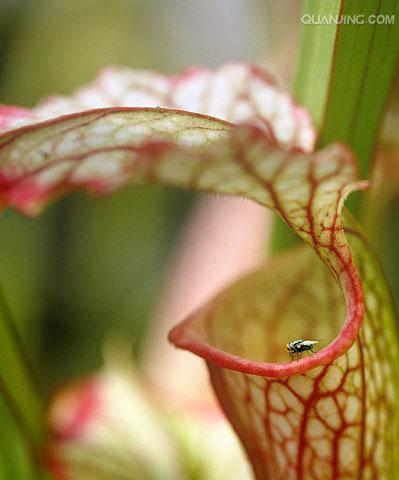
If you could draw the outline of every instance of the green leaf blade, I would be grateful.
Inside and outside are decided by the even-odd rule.
[[[301,47],[294,88],[294,94],[301,104],[305,105],[311,114],[318,128],[324,112],[324,100],[328,95],[328,91],[330,80],[332,63],[334,55],[334,46],[336,39],[338,25],[305,24],[302,28]],[[304,13],[302,22],[308,22],[314,16],[337,15],[340,13],[341,5],[341,0],[330,0],[321,2],[316,0],[308,0],[305,5]]]
[[[319,144],[324,145],[337,140],[345,141],[350,145],[359,158],[361,175],[368,175],[381,120],[389,95],[397,66],[399,47],[399,26],[397,22],[391,24],[375,24],[341,25],[337,40],[330,87]],[[373,15],[399,18],[399,7],[396,1],[387,0],[379,2],[346,2],[342,15],[362,15],[366,19]]]

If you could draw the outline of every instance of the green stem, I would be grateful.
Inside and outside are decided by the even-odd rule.
[[[31,363],[17,329],[11,312],[0,285],[0,346],[1,354],[0,375],[0,393],[13,417],[32,459],[32,471],[38,472],[39,466],[39,449],[43,439],[44,424],[43,419],[43,398]]]
[[[18,409],[18,407],[14,400],[11,396],[2,378],[0,376],[0,395],[12,416],[21,436],[23,443],[28,456],[31,460],[32,466],[35,471],[39,472],[40,459],[35,439],[32,435],[28,425],[26,424],[25,420]]]
[[[6,299],[2,283],[0,281],[0,311],[10,333],[10,337],[12,337],[16,347],[17,347],[26,369],[34,389],[39,397],[44,397],[44,392],[36,370],[30,358],[27,350],[17,329],[15,320],[10,307]]]

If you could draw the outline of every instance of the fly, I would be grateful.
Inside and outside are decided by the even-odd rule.
[[[292,360],[296,359],[297,361],[301,358],[303,353],[306,352],[310,355],[314,352],[314,346],[320,342],[313,340],[307,340],[302,339],[296,340],[287,343],[285,347],[285,351],[288,352]]]

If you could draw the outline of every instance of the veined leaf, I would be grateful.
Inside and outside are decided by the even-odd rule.
[[[73,114],[7,131],[0,138],[1,199],[3,206],[12,206],[29,215],[36,214],[52,197],[79,187],[101,194],[113,191],[125,184],[159,182],[166,185],[224,194],[245,196],[258,203],[275,210],[296,233],[311,246],[330,271],[328,275],[305,251],[299,250],[277,260],[264,271],[238,283],[173,330],[170,338],[178,346],[192,351],[207,360],[218,397],[244,443],[258,479],[338,478],[355,479],[364,471],[370,476],[389,479],[398,472],[397,358],[397,339],[393,329],[393,311],[387,288],[362,236],[349,220],[350,249],[342,224],[341,212],[345,198],[352,190],[365,188],[367,184],[358,181],[352,152],[338,143],[316,153],[305,153],[303,135],[298,134],[304,127],[308,144],[312,131],[292,104],[282,102],[277,108],[294,128],[280,129],[275,115],[269,119],[247,116],[244,125],[235,125],[216,118],[182,111],[157,108],[109,108]],[[289,363],[283,355],[284,344],[297,338],[320,340],[321,349],[313,355]],[[333,282],[338,281],[343,297]]]
[[[177,344],[198,352],[207,358],[212,381],[220,402],[245,446],[257,479],[339,479],[376,478],[390,480],[398,476],[398,415],[396,405],[398,394],[398,357],[392,318],[394,311],[387,286],[381,278],[382,273],[367,249],[363,235],[351,227],[347,233],[362,281],[366,305],[364,324],[353,346],[331,363],[324,363],[298,374],[270,377],[268,362],[285,361],[284,344],[297,338],[320,339],[320,349],[336,335],[343,312],[340,292],[330,275],[310,251],[300,247],[271,261],[261,270],[231,287],[186,323],[172,332],[172,337]],[[308,358],[292,362],[293,369]]]

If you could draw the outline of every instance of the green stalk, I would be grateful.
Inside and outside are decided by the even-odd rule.
[[[399,48],[399,3],[395,0],[346,0],[306,0],[303,21],[321,22],[321,24],[308,23],[303,26],[300,53],[294,92],[298,102],[304,105],[310,111],[319,133],[317,147],[321,148],[336,140],[347,143],[357,155],[361,176],[366,179],[369,173],[375,146],[382,118],[397,67]],[[275,251],[291,245],[296,241],[282,222],[277,222],[274,229],[272,247]],[[337,15],[350,22],[358,15],[356,23],[323,23],[326,19]],[[349,207],[356,212],[360,211],[361,203],[356,196]],[[389,16],[386,24],[371,23],[372,17],[382,20],[383,16]]]
[[[32,472],[31,478],[38,478],[39,464],[39,449],[43,439],[44,424],[43,419],[43,400],[37,380],[18,331],[0,285],[0,347],[1,355],[0,378],[0,394],[11,415],[18,430],[27,454],[31,461],[30,471]]]

